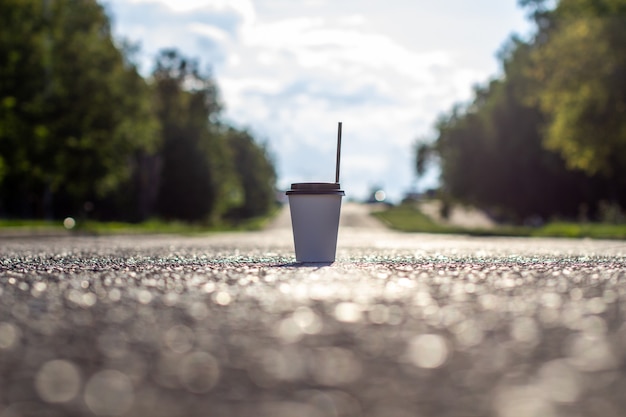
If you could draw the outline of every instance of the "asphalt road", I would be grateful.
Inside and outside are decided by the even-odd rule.
[[[618,241],[494,238],[392,233],[368,216],[366,207],[347,204],[342,214],[337,261],[331,265],[295,264],[287,213],[264,232],[219,234],[203,237],[144,236],[116,237],[25,237],[0,239],[0,417],[51,416],[121,416],[400,417],[419,416],[576,417],[581,416],[618,417],[626,415],[626,243]]]

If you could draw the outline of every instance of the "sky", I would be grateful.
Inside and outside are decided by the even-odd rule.
[[[138,44],[140,49],[136,59],[143,74],[148,75],[159,50],[174,47],[212,73],[225,106],[223,118],[237,127],[248,129],[260,142],[265,143],[276,164],[279,188],[287,188],[290,183],[310,181],[333,182],[335,178],[337,123],[342,121],[341,184],[347,196],[356,200],[367,198],[371,189],[383,188],[392,202],[398,202],[408,191],[421,191],[437,185],[437,168],[433,169],[423,178],[417,180],[414,171],[414,144],[419,140],[433,140],[436,119],[457,104],[471,100],[473,87],[501,74],[496,53],[513,33],[527,37],[533,28],[514,0],[115,0],[103,0],[111,18],[115,36]]]

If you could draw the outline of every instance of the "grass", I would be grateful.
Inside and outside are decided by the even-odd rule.
[[[586,237],[604,239],[626,239],[626,224],[587,223],[552,222],[534,231],[533,236],[540,236],[567,237],[579,238]]]
[[[83,221],[77,221],[71,232],[101,235],[120,234],[172,234],[193,235],[227,231],[250,231],[262,229],[274,216],[278,212],[278,208],[268,215],[240,221],[224,221],[216,225],[193,224],[177,221],[165,221],[157,219],[153,219],[139,223],[119,222],[104,222],[91,220]],[[28,220],[0,219],[0,231],[31,233],[59,233],[70,232],[63,225],[63,220],[50,221],[42,220]]]
[[[238,222],[225,222],[215,225],[194,224],[177,221],[172,221],[168,222],[155,219],[139,223],[111,222],[104,222],[88,221],[81,224],[77,224],[76,230],[100,235],[107,234],[174,234],[191,235],[227,231],[243,231],[260,230],[267,222],[267,218],[257,218]]]
[[[0,230],[15,230],[38,231],[46,231],[65,230],[61,221],[35,220],[15,219],[0,219]]]
[[[372,214],[393,229],[408,232],[464,234],[476,236],[515,236],[587,238],[618,239],[626,239],[626,224],[585,223],[563,222],[551,222],[539,227],[514,226],[502,225],[490,229],[472,228],[465,228],[457,226],[450,226],[436,223],[413,205],[409,204],[403,204]]]
[[[457,229],[436,223],[427,216],[417,209],[407,204],[404,204],[399,206],[391,207],[383,211],[379,211],[373,212],[373,215],[390,227],[394,229],[409,232],[442,233],[454,233]]]

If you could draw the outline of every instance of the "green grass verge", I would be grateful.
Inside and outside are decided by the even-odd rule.
[[[77,220],[76,226],[70,232],[102,235],[113,234],[173,234],[192,235],[230,231],[246,231],[261,230],[277,214],[278,208],[268,215],[240,221],[223,221],[216,225],[193,224],[177,221],[165,221],[154,219],[139,223],[116,222],[84,221]],[[63,225],[63,220],[52,221],[36,220],[16,220],[0,219],[0,231],[28,233],[43,233],[68,232]]]
[[[557,222],[551,222],[533,232],[533,236],[571,237],[576,238],[580,238],[584,237],[606,239],[626,239],[626,224],[583,223]]]
[[[238,222],[233,222],[225,221],[215,225],[192,224],[178,221],[149,220],[141,223],[107,222],[101,222],[89,221],[77,224],[76,230],[96,234],[174,234],[191,235],[231,231],[250,231],[262,229],[268,221],[270,217],[261,217]]]
[[[395,230],[409,232],[464,234],[478,236],[516,236],[589,238],[618,239],[626,239],[626,225],[592,223],[550,222],[543,226],[536,228],[520,226],[510,226],[502,225],[491,229],[467,228],[437,224],[413,205],[404,204],[399,206],[392,207],[386,210],[372,213],[373,215]]]
[[[390,227],[394,229],[409,232],[444,233],[453,233],[458,229],[438,224],[433,221],[427,216],[417,209],[407,204],[404,204],[399,206],[391,207],[385,210],[373,212],[372,215],[377,218]]]
[[[13,231],[11,230],[24,231],[61,231],[65,230],[62,221],[34,220],[16,219],[0,219],[0,231],[4,230]]]

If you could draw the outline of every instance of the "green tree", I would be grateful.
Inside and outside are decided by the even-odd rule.
[[[7,0],[0,3],[0,215],[32,217],[75,214],[94,201],[98,217],[140,220],[152,215],[194,221],[214,222],[235,207],[240,207],[242,216],[253,216],[265,210],[269,184],[274,177],[273,169],[262,147],[254,148],[251,136],[225,126],[219,119],[221,106],[216,85],[209,73],[200,72],[197,62],[182,56],[174,50],[161,52],[149,84],[139,75],[131,59],[132,52],[128,45],[118,45],[113,41],[108,17],[96,0]],[[249,187],[253,182],[246,167],[235,167],[236,159],[252,166],[264,176],[257,191]]]
[[[243,202],[232,211],[230,215],[238,218],[249,218],[267,214],[275,204],[275,193],[276,173],[271,159],[265,147],[258,144],[248,131],[229,128],[226,133],[227,141],[232,153],[235,168],[240,182],[243,188]]]
[[[218,98],[217,86],[209,75],[201,72],[196,61],[186,58],[175,50],[163,50],[158,57],[155,70],[153,75],[158,105],[158,117],[161,122],[164,142],[159,154],[162,162],[157,208],[158,213],[165,218],[198,221],[214,222],[236,201],[238,185],[232,166],[232,160],[220,129],[218,118],[221,107]]]
[[[0,3],[0,159],[4,168],[0,180],[2,192],[0,199],[0,210],[7,211],[11,208],[31,209],[26,203],[25,196],[44,180],[45,174],[41,168],[32,164],[33,154],[42,154],[44,145],[43,137],[49,132],[42,117],[48,77],[44,60],[49,44],[45,26],[43,5],[41,1],[6,0]],[[39,195],[43,191],[40,186]]]
[[[109,20],[101,6],[94,0],[60,0],[50,1],[30,0],[5,0],[0,7],[0,64],[1,70],[0,101],[3,110],[0,116],[0,157],[7,168],[1,188],[2,204],[8,214],[41,215],[55,207],[64,215],[77,209],[85,202],[104,198],[115,191],[131,177],[130,159],[136,152],[153,150],[158,140],[158,126],[151,105],[148,86],[112,39]]]
[[[580,207],[592,200],[593,181],[581,172],[568,171],[562,158],[557,153],[544,149],[542,130],[545,118],[539,108],[526,101],[526,92],[532,88],[534,81],[526,75],[525,70],[529,64],[532,46],[513,38],[503,50],[500,57],[504,68],[504,77],[490,82],[486,87],[476,87],[474,101],[467,107],[456,106],[450,114],[441,118],[437,124],[438,136],[431,149],[423,153],[427,156],[432,152],[441,162],[443,191],[444,197],[471,204],[485,209],[500,218],[518,222],[535,217],[546,218],[559,215],[571,217],[577,215]]]
[[[561,153],[570,167],[581,169],[590,174],[598,173],[614,181],[626,184],[626,0],[561,0],[553,11],[543,14],[545,20],[550,21],[539,31],[533,55],[532,73],[539,86],[534,96],[548,119],[545,135],[545,146]]]
[[[573,217],[582,212],[592,217],[601,212],[606,200],[626,206],[626,0],[560,0],[554,9],[548,8],[552,2],[544,0],[521,0],[520,4],[528,8],[537,25],[536,35],[528,43],[514,38],[507,43],[500,56],[504,75],[483,87],[476,88],[473,101],[467,106],[458,105],[437,123],[438,136],[430,146],[422,146],[417,149],[416,166],[418,173],[430,159],[439,158],[441,166],[442,193],[447,198],[473,204],[505,218],[517,221],[538,215],[544,218],[558,216]]]

